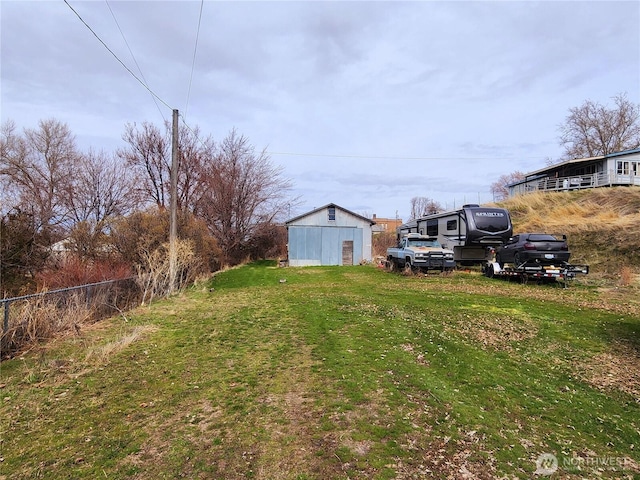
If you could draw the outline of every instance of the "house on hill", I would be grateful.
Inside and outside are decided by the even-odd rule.
[[[630,185],[640,186],[640,148],[595,157],[567,160],[526,174],[523,180],[508,185],[509,196],[513,196],[536,191],[560,191],[576,189]]]
[[[291,219],[285,223],[288,231],[288,262],[290,266],[349,265],[359,264],[364,261],[372,261],[372,226],[377,222],[331,203]]]

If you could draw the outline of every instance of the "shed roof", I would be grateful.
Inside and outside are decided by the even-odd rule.
[[[330,203],[323,206],[295,217],[286,221],[284,225],[288,225],[300,219],[326,209],[332,207],[342,210],[342,211],[362,220],[367,221],[372,225],[376,225],[376,222],[368,218],[353,212],[338,205],[334,203]]]

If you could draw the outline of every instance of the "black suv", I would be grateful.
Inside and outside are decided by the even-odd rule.
[[[540,264],[556,264],[568,262],[570,255],[565,234],[560,239],[553,235],[540,233],[523,233],[513,236],[501,247],[496,252],[496,260],[501,267],[506,263],[511,263],[518,266],[530,261],[534,261]]]

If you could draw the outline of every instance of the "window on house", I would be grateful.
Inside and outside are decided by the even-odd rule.
[[[617,164],[617,174],[620,175],[629,175],[629,163],[631,162],[625,161],[618,161]]]
[[[336,216],[335,207],[329,207],[328,210],[328,220],[330,221],[334,221],[336,220]]]

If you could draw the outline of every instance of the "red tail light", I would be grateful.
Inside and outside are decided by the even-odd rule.
[[[561,250],[566,250],[564,251],[568,250],[568,246],[567,243],[563,243],[561,246]]]
[[[525,250],[536,250],[536,246],[534,244],[527,242],[523,244],[523,246]]]

